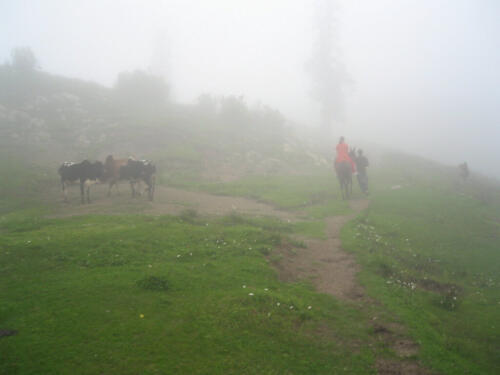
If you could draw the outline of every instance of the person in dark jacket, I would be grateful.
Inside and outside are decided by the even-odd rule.
[[[360,188],[363,192],[363,193],[368,194],[368,178],[367,176],[366,169],[369,165],[368,159],[363,155],[363,152],[360,148],[358,151],[358,155],[355,160],[358,174],[357,173],[357,177]]]

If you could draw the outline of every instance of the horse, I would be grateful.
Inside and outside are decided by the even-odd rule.
[[[343,161],[335,164],[335,170],[340,184],[342,199],[348,199],[352,191],[352,169],[351,164],[347,161]]]

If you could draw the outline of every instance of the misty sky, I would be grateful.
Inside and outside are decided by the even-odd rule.
[[[12,47],[29,46],[35,53],[43,71],[95,81],[111,87],[119,72],[137,69],[151,69],[165,74],[172,87],[173,98],[182,102],[191,102],[202,93],[245,95],[249,104],[259,101],[277,108],[290,118],[308,126],[318,126],[319,106],[310,98],[311,83],[304,66],[310,58],[317,35],[315,0],[80,0],[0,0],[0,62],[8,61]],[[500,0],[339,0],[335,13],[339,56],[353,82],[345,88],[345,118],[333,131],[335,139],[342,134],[349,139],[365,139],[421,155],[453,165],[467,160],[473,169],[500,177]]]

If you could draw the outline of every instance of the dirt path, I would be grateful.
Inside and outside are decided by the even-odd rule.
[[[310,239],[301,239],[308,248],[302,249],[281,249],[282,260],[278,266],[281,279],[287,281],[294,281],[302,279],[310,280],[320,292],[330,294],[342,299],[358,299],[364,295],[362,288],[355,280],[355,276],[359,269],[352,255],[342,250],[340,239],[340,230],[344,224],[353,218],[358,213],[368,207],[369,201],[364,199],[349,202],[354,213],[350,215],[330,217],[326,219],[326,240]]]
[[[374,302],[365,296],[363,287],[357,283],[356,278],[359,268],[353,256],[342,249],[339,236],[342,226],[352,219],[359,213],[369,206],[369,200],[350,200],[350,206],[353,211],[350,215],[330,217],[326,219],[326,240],[300,239],[306,244],[306,248],[301,249],[286,247],[279,249],[281,259],[276,266],[283,281],[309,280],[319,292],[330,294],[340,299],[357,303],[361,308]],[[376,368],[379,375],[428,375],[432,373],[421,366],[414,358],[418,354],[419,346],[408,337],[404,326],[395,322],[379,322],[374,316],[369,323],[373,328],[374,338],[385,346],[391,348],[399,359],[379,358],[376,362]]]
[[[91,193],[92,203],[82,205],[79,200],[79,192],[78,187],[72,188],[69,195],[70,203],[65,203],[53,191],[53,196],[48,198],[58,202],[51,217],[64,217],[88,214],[113,214],[136,213],[156,215],[162,215],[167,214],[176,215],[190,209],[194,210],[200,215],[220,216],[236,212],[256,216],[273,216],[289,222],[295,222],[301,219],[298,214],[291,212],[277,209],[270,205],[246,198],[214,195],[202,192],[188,191],[170,187],[157,186],[155,193],[155,202],[150,202],[144,197],[132,199],[127,185],[120,186],[120,193],[113,191],[112,197],[107,197],[107,185],[99,185],[92,187]],[[341,227],[358,213],[368,207],[368,200],[351,200],[350,205],[353,211],[351,215],[331,217],[326,219],[327,240],[301,239],[308,247],[297,251],[290,249],[280,249],[283,254],[283,260],[278,266],[281,278],[288,281],[303,279],[309,279],[317,288],[321,292],[327,293],[343,299],[355,299],[363,296],[362,288],[356,283],[355,278],[358,268],[352,255],[342,251],[339,236]]]
[[[106,196],[107,186],[95,186],[92,192],[93,204],[80,204],[78,190],[72,191],[70,203],[63,203],[54,193],[48,199],[59,201],[51,217],[63,217],[88,214],[111,214],[138,213],[156,215],[172,214],[176,215],[188,209],[196,210],[199,215],[226,215],[234,212],[256,216],[272,216],[291,222],[307,219],[295,213],[277,209],[267,204],[240,197],[218,196],[200,192],[187,191],[175,188],[158,186],[155,193],[155,200],[152,204],[143,197],[136,199],[130,199],[129,190],[122,186],[120,195],[115,193],[110,197]],[[282,256],[280,262],[275,265],[279,272],[280,278],[284,281],[310,280],[319,292],[330,294],[343,300],[357,302],[361,308],[365,303],[373,303],[365,297],[364,289],[356,282],[356,274],[360,270],[353,256],[342,249],[339,236],[342,226],[368,207],[369,201],[365,199],[349,201],[353,214],[326,218],[326,240],[299,238],[305,243],[306,248],[283,247],[277,250]],[[384,375],[395,374],[426,375],[431,373],[423,369],[415,360],[409,359],[418,353],[418,346],[406,337],[404,327],[397,324],[383,324],[373,321],[372,324],[376,338],[392,349],[399,356],[400,360],[379,359],[375,362],[378,373]]]
[[[113,192],[112,197],[107,197],[107,186],[94,186],[91,194],[92,204],[80,204],[78,189],[73,188],[70,194],[70,203],[65,203],[55,195],[49,199],[57,200],[57,205],[51,217],[63,217],[88,214],[111,214],[138,213],[156,215],[163,215],[167,214],[176,215],[188,209],[196,210],[199,215],[226,215],[234,212],[256,216],[274,216],[286,221],[293,222],[299,220],[296,213],[277,209],[272,206],[253,200],[239,197],[219,196],[201,192],[188,191],[169,187],[157,186],[155,193],[155,202],[150,202],[144,197],[131,199],[128,186],[121,185],[120,193]]]

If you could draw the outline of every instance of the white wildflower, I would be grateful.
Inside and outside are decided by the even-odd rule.
[[[254,296],[254,293],[250,293],[247,295],[251,296]]]

